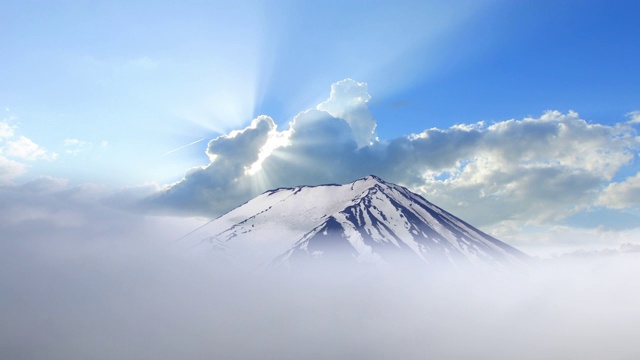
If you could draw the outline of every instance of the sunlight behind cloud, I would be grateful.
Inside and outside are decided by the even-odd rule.
[[[357,6],[353,3],[346,3],[339,11],[322,3],[293,3],[278,9],[280,14],[268,14],[280,21],[273,29],[275,46],[271,82],[262,86],[267,96],[278,97],[285,95],[288,99],[286,113],[291,114],[301,108],[308,108],[324,100],[322,88],[327,79],[356,78],[369,83],[377,97],[384,97],[406,89],[436,72],[445,63],[454,44],[450,41],[468,21],[482,17],[490,1],[455,2],[424,2],[399,3],[393,2],[371,6]],[[289,79],[287,83],[281,83],[279,79]],[[279,123],[287,119],[276,119]],[[263,70],[270,64],[264,64]]]
[[[270,4],[259,1],[254,2],[239,2],[235,4],[217,4],[220,10],[215,19],[208,20],[207,29],[207,36],[203,39],[204,43],[196,45],[204,60],[196,61],[186,57],[174,65],[178,69],[183,70],[192,66],[196,70],[188,73],[191,82],[180,84],[188,89],[189,97],[185,96],[178,101],[174,111],[180,117],[203,128],[220,134],[248,123],[257,116],[256,107],[260,97],[260,90],[266,88],[264,82],[270,70],[270,59],[269,38],[273,33],[274,21],[266,15]]]
[[[278,133],[276,126],[270,133],[269,137],[267,141],[260,150],[258,154],[258,160],[251,165],[246,171],[245,169],[245,174],[250,176],[254,175],[259,172],[262,168],[263,163],[273,152],[275,150],[281,147],[290,145],[291,129],[286,130]]]
[[[603,205],[611,209],[627,209],[637,203],[638,178],[630,178],[621,183],[612,183],[614,175],[634,158],[638,144],[636,133],[630,126],[623,124],[612,126],[588,122],[575,112],[548,111],[537,118],[511,119],[492,123],[482,122],[454,125],[447,129],[431,128],[420,133],[365,144],[375,133],[376,123],[367,106],[368,95],[367,84],[347,79],[334,83],[328,100],[315,107],[301,112],[282,131],[272,118],[264,115],[256,117],[249,126],[217,137],[210,141],[207,151],[211,161],[208,165],[192,168],[183,178],[145,200],[154,207],[191,214],[217,216],[269,189],[307,184],[346,183],[369,174],[375,174],[416,191],[435,203],[476,224],[483,226],[499,225],[509,229],[516,227],[560,224],[594,207]],[[598,224],[603,224],[615,214],[609,211]]]
[[[189,101],[185,102],[176,112],[178,116],[204,129],[218,133],[222,133],[246,123],[252,119],[255,111],[256,73],[255,68],[257,64],[236,65],[232,70],[224,67],[214,67],[210,68],[211,74],[205,84],[201,84],[200,97],[194,104]]]

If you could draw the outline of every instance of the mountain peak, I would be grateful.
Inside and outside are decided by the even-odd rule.
[[[266,264],[288,266],[323,260],[355,261],[359,263],[385,263],[415,261],[432,266],[460,266],[466,264],[487,264],[502,266],[522,263],[527,256],[508,245],[488,235],[405,188],[385,181],[373,174],[344,185],[303,186],[266,192],[215,220],[202,230],[208,231],[210,235],[206,240],[216,249],[224,249],[225,257],[236,259],[249,259],[253,265]]]
[[[388,188],[391,186],[395,186],[395,184],[389,183],[385,181],[379,177],[375,175],[369,175],[362,178],[358,179],[351,183],[346,185],[350,185],[350,190],[354,191],[362,193],[363,192],[375,188]]]
[[[386,183],[384,180],[377,176],[371,174],[357,180],[354,182],[361,181],[374,181],[379,182]]]

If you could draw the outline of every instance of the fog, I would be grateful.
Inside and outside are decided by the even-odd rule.
[[[0,242],[0,277],[1,293],[0,352],[5,359],[237,359],[260,358],[289,359],[445,359],[452,358],[535,359],[544,358],[619,359],[632,358],[640,352],[640,309],[639,259],[634,253],[539,261],[526,268],[506,271],[440,272],[423,268],[380,268],[342,269],[334,265],[320,271],[266,271],[240,272],[218,265],[205,247],[175,240],[199,222],[162,218],[111,216],[110,227],[99,221],[74,228],[2,224],[2,234],[14,234]]]

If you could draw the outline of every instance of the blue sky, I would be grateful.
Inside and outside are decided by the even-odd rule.
[[[259,115],[268,115],[277,130],[269,122],[253,122],[270,131],[270,138],[287,137],[290,122],[301,112],[327,101],[332,84],[351,77],[360,86],[333,102],[346,108],[328,111],[335,118],[352,116],[348,124],[375,124],[376,145],[366,149],[381,155],[410,136],[435,127],[451,144],[463,134],[450,129],[453,125],[485,123],[474,130],[494,146],[479,145],[447,163],[426,162],[421,169],[406,169],[407,178],[377,165],[381,158],[370,157],[371,166],[360,171],[377,170],[465,215],[486,212],[489,206],[505,206],[497,200],[506,195],[498,190],[486,197],[490,182],[471,183],[469,163],[476,165],[497,153],[508,154],[514,138],[498,138],[528,124],[525,119],[534,119],[541,130],[547,120],[576,132],[555,134],[574,146],[549,143],[558,151],[533,159],[527,154],[511,163],[510,177],[499,177],[495,166],[478,167],[473,180],[490,170],[499,179],[515,179],[534,162],[548,165],[559,176],[553,184],[582,183],[580,196],[566,193],[565,202],[541,202],[541,208],[555,208],[548,213],[535,207],[506,206],[512,213],[500,217],[471,219],[504,228],[517,223],[515,234],[521,233],[524,225],[546,228],[558,226],[634,228],[640,203],[635,125],[629,123],[640,108],[640,73],[636,68],[640,53],[640,5],[633,1],[475,1],[190,1],[184,2],[4,1],[0,3],[0,28],[6,39],[0,45],[2,56],[0,98],[3,129],[0,176],[6,186],[19,186],[45,175],[65,181],[68,187],[94,183],[114,191],[122,187],[158,186],[174,183],[195,184],[184,171],[199,166],[227,174],[215,152],[206,153],[209,141],[227,133],[252,129],[252,121]],[[531,184],[506,180],[502,188],[522,195],[518,201],[532,204],[537,177],[531,174]],[[342,172],[334,176],[298,177],[301,168],[287,167],[289,178],[307,182],[346,181],[361,172]],[[251,191],[232,188],[238,202],[262,189],[282,185],[282,181],[251,176]],[[604,156],[590,161],[563,157],[568,152],[580,152],[583,140],[590,145],[584,153]],[[358,114],[347,111],[349,97],[361,91],[371,98],[358,104]],[[460,197],[473,187],[481,197],[464,205]],[[324,159],[307,157],[304,166],[333,166]],[[197,193],[197,185],[227,189],[228,183],[196,184],[188,193]],[[190,197],[161,202],[189,207]],[[420,158],[447,155],[431,150]],[[352,155],[335,151],[332,156],[350,159]],[[353,158],[363,163],[361,145]],[[600,180],[591,179],[596,171],[605,174]],[[579,179],[568,180],[574,173],[586,174]],[[548,198],[564,198],[550,191]],[[227,159],[238,164],[247,159]],[[453,188],[450,196],[439,195]]]
[[[631,358],[640,351],[630,335],[638,332],[639,277],[640,217],[640,1],[594,0],[226,0],[0,0],[0,351],[5,358],[69,359],[99,357],[118,359],[260,358],[266,353],[302,358],[352,354],[391,358],[398,351],[406,358],[481,356],[512,359],[538,353],[540,358]],[[521,273],[446,274],[430,271],[432,282],[419,271],[374,271],[370,282],[361,273],[333,278],[260,276],[254,271],[241,274],[213,259],[209,242],[187,237],[215,217],[270,188],[306,184],[347,183],[370,174],[404,186],[478,228],[532,256],[552,259]]]

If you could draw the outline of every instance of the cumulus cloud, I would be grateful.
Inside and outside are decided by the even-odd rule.
[[[5,144],[3,149],[5,154],[11,157],[23,160],[31,161],[40,160],[52,160],[56,158],[58,154],[51,153],[44,149],[27,137],[20,135],[14,140],[9,141]]]
[[[332,117],[344,119],[351,127],[354,139],[360,148],[370,145],[375,132],[376,122],[368,109],[366,104],[370,99],[366,83],[360,83],[350,79],[346,79],[335,83],[331,87],[331,92],[328,100],[318,105],[316,109],[329,113]]]
[[[13,124],[15,118],[11,117],[0,120],[0,184],[9,182],[26,172],[27,166],[26,162],[30,162],[38,160],[52,160],[56,159],[58,155],[43,148],[24,135],[20,135],[17,130],[17,125]]]
[[[345,183],[372,173],[406,186],[446,209],[477,225],[486,225],[509,221],[521,223],[553,223],[595,204],[601,193],[621,167],[630,162],[637,152],[638,138],[633,128],[623,124],[612,126],[589,123],[572,111],[565,114],[551,110],[536,118],[514,119],[492,123],[459,124],[447,129],[431,128],[419,133],[387,140],[374,139],[375,122],[366,104],[369,98],[365,84],[346,79],[332,85],[330,98],[313,109],[299,113],[284,131],[279,131],[271,118],[262,115],[246,128],[212,140],[207,149],[211,164],[188,171],[183,180],[170,185],[149,199],[150,203],[197,214],[218,215],[270,188],[304,184]]]
[[[198,212],[212,214],[208,209],[227,209],[236,206],[236,201],[244,199],[253,192],[248,186],[246,179],[251,166],[259,160],[261,150],[276,131],[276,125],[270,117],[260,116],[254,120],[247,128],[224,135],[211,140],[208,144],[206,152],[211,160],[209,165],[190,169],[182,180],[167,187],[157,198],[152,197],[149,201],[168,205],[189,212]]]
[[[419,135],[426,140],[433,136],[442,137],[442,142],[456,147],[446,151],[455,163],[444,163],[439,166],[433,166],[425,172],[427,182],[411,184],[437,203],[454,210],[464,218],[473,218],[480,224],[488,224],[506,220],[537,223],[557,221],[594,204],[602,187],[609,183],[619,168],[628,163],[633,157],[636,144],[635,134],[631,129],[587,123],[574,112],[566,114],[553,111],[545,113],[542,117],[503,121],[490,126],[471,130],[452,129],[446,130],[429,130]],[[458,137],[464,138],[458,142],[452,141]],[[432,155],[436,150],[428,150]]]
[[[629,119],[629,121],[628,122],[632,124],[639,124],[640,122],[640,111],[632,111],[627,114],[627,116]]]
[[[597,203],[615,209],[620,209],[640,205],[640,172],[634,176],[626,178],[624,181],[611,183],[605,188],[599,196]]]

